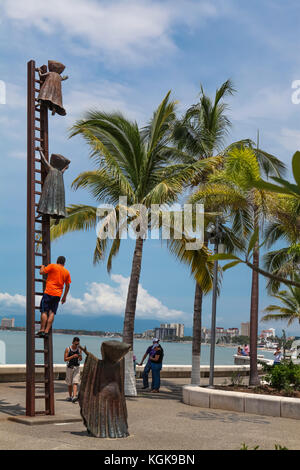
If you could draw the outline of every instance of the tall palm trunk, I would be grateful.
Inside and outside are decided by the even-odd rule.
[[[144,240],[141,238],[137,238],[135,248],[132,264],[131,276],[128,289],[123,330],[123,341],[131,345],[131,349],[125,357],[125,395],[130,396],[137,396],[136,386],[133,363],[133,345],[134,325],[137,299],[141,268],[143,245]]]
[[[250,319],[250,372],[249,385],[258,385],[259,381],[257,365],[257,347],[258,325],[259,296],[259,274],[256,270],[252,270],[252,279],[251,296]],[[258,268],[259,266],[259,240],[257,240],[253,252],[253,265]],[[258,225],[258,211],[256,207],[254,209],[254,230]]]
[[[192,355],[192,361],[191,384],[194,385],[200,385],[200,369],[201,347],[201,339],[202,317],[202,308],[203,292],[199,284],[196,283],[195,291],[194,304],[193,329]]]

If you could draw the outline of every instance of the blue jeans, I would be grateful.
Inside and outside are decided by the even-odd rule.
[[[152,390],[159,390],[160,386],[160,372],[162,368],[162,363],[156,363],[152,362],[151,364],[152,376]]]
[[[149,385],[148,376],[151,369],[151,364],[149,360],[148,361],[145,366],[142,374],[143,382],[143,387],[147,388]]]

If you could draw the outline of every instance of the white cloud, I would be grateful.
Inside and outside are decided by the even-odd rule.
[[[51,2],[42,2],[38,0],[4,0],[2,8],[4,13],[7,18],[26,28],[31,27],[47,35],[60,34],[58,35],[76,40],[80,39],[84,45],[98,55],[99,51],[116,54],[119,61],[123,55],[124,60],[149,62],[149,51],[160,56],[164,51],[174,49],[175,45],[171,35],[176,26],[181,25],[190,28],[197,26],[207,19],[218,15],[218,9],[206,0],[184,0],[178,3],[171,0],[158,1],[142,0],[115,0],[111,2],[104,0],[100,1],[90,0],[51,0]],[[82,48],[78,44],[78,51],[82,54]],[[77,45],[72,50],[76,53]]]
[[[67,116],[70,121],[82,116],[82,114],[91,109],[99,109],[106,112],[111,112],[116,111],[123,112],[125,116],[130,119],[137,120],[144,118],[143,111],[135,104],[133,104],[133,90],[129,87],[116,82],[110,82],[103,80],[96,83],[89,82],[84,85],[73,86],[72,90],[66,93],[66,97],[64,100],[64,105],[67,112]]]
[[[98,317],[110,314],[113,316],[123,316],[125,309],[129,279],[117,274],[110,277],[116,285],[111,285],[104,283],[98,283],[94,282],[89,285],[86,291],[81,298],[73,297],[70,293],[65,304],[60,306],[60,313],[69,314],[80,316],[93,316]],[[152,319],[170,322],[190,320],[189,316],[185,313],[179,310],[171,309],[166,306],[158,299],[150,294],[140,283],[138,294],[136,314],[136,318],[143,319]],[[12,295],[5,293],[0,293],[0,307],[12,307],[23,310],[26,306],[26,297],[18,294]],[[36,300],[36,306],[40,302],[40,296]]]
[[[11,295],[7,293],[0,293],[0,306],[3,307],[11,307],[20,308],[24,309],[26,306],[26,297],[22,295],[19,294]]]
[[[71,294],[64,308],[66,312],[78,315],[89,315],[100,316],[109,314],[114,315],[124,315],[129,279],[119,275],[112,275],[111,278],[117,286],[113,286],[102,283],[91,283],[88,287],[82,298],[75,298]],[[180,310],[170,309],[161,302],[161,301],[150,294],[140,284],[138,294],[136,314],[136,318],[152,319],[169,321],[184,320],[189,316]]]
[[[239,94],[231,106],[231,115],[234,121],[245,121],[245,122],[258,119],[264,119],[281,120],[286,119],[292,115],[296,110],[291,101],[291,89],[277,86],[273,86],[258,88],[253,83],[253,87],[249,90],[243,90],[243,93],[239,92]],[[240,96],[243,96],[243,103],[241,100]]]
[[[300,150],[300,130],[296,129],[282,128],[280,134],[276,136],[276,140],[280,142],[283,147],[292,152],[294,152],[298,150]]]

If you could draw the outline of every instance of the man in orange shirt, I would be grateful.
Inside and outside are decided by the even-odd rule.
[[[47,274],[46,287],[40,304],[41,320],[41,327],[37,335],[41,337],[47,337],[52,325],[58,306],[60,299],[63,305],[66,301],[67,295],[69,291],[71,280],[70,273],[64,266],[66,260],[64,256],[59,256],[56,264],[50,264],[47,266],[42,265],[40,269],[40,274]],[[62,299],[61,297],[63,290],[65,284],[65,289]]]

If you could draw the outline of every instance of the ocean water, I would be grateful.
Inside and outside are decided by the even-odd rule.
[[[26,336],[25,332],[19,331],[0,331],[0,341],[5,342],[6,356],[6,364],[22,364],[26,362]],[[192,343],[183,343],[163,342],[162,340],[161,344],[164,350],[164,364],[183,365],[191,365],[192,357]],[[64,349],[72,344],[73,335],[53,334],[53,359],[56,364],[64,364]],[[232,365],[234,362],[233,356],[236,352],[236,347],[224,347],[216,346],[215,355],[215,365]],[[81,344],[87,347],[88,350],[100,358],[100,347],[102,342],[109,338],[105,338],[92,336],[80,336]],[[137,357],[137,361],[140,362],[148,346],[152,344],[151,341],[135,339],[134,344],[134,353]],[[208,365],[210,356],[210,345],[202,344],[201,349],[201,365]],[[267,358],[273,358],[273,352],[259,351],[259,354],[263,354]],[[37,354],[36,363],[43,363],[43,354]],[[43,339],[37,339],[37,349],[42,349]]]

